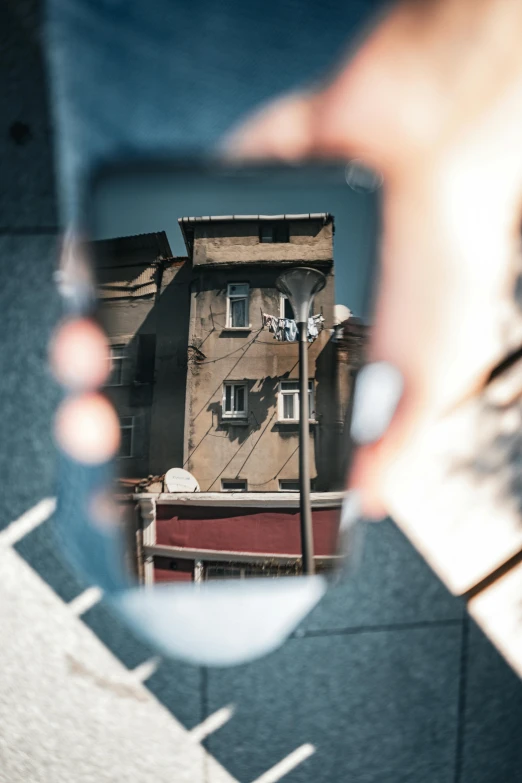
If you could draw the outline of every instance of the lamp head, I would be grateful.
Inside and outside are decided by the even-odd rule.
[[[294,313],[295,318],[298,323],[306,323],[308,319],[311,304],[312,304],[316,294],[324,288],[326,283],[326,278],[324,274],[315,269],[307,267],[298,267],[287,270],[280,275],[276,281],[276,286],[279,291],[288,297]]]

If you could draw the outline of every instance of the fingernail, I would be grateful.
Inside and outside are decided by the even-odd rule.
[[[388,362],[380,361],[369,364],[362,368],[357,377],[355,388],[353,414],[350,432],[354,441],[360,445],[365,445],[373,443],[380,439],[387,430],[389,426],[403,392],[403,378],[399,370]]]
[[[356,490],[351,489],[346,492],[343,498],[341,510],[339,530],[343,534],[350,530],[360,518],[361,512],[361,505],[359,495]]]
[[[351,489],[344,494],[340,515],[337,551],[342,558],[342,562],[336,572],[335,577],[342,580],[344,574],[357,568],[361,563],[363,547],[363,527],[360,523],[362,522],[360,497],[357,490]]]

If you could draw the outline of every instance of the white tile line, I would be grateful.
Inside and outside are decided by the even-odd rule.
[[[3,715],[9,717],[2,726],[2,735],[7,730],[12,744],[5,746],[16,750],[16,743],[24,730],[41,737],[36,763],[39,769],[49,766],[51,779],[91,779],[89,747],[80,743],[73,754],[45,754],[45,746],[52,746],[53,731],[66,735],[71,746],[79,740],[75,726],[67,717],[82,710],[82,736],[91,738],[107,751],[103,761],[120,769],[123,764],[127,778],[144,783],[152,776],[160,783],[168,783],[173,780],[185,783],[201,781],[206,777],[214,783],[240,783],[205,748],[194,742],[180,721],[149,689],[138,681],[122,662],[89,627],[71,612],[63,600],[21,555],[10,547],[0,548],[0,606],[2,610],[2,627],[12,629],[8,633],[9,643],[2,648],[7,663],[1,669],[7,682],[16,682],[16,688],[6,688],[6,699],[2,698]],[[148,760],[148,770],[143,769],[143,746],[155,749],[159,737],[163,738],[157,763],[153,751]],[[14,706],[20,698],[37,706],[25,716]],[[31,646],[37,637],[39,647],[37,656],[32,655]],[[39,720],[38,715],[45,712],[50,718],[49,722]],[[103,739],[99,736],[99,727],[104,724]],[[125,746],[124,759],[117,755]],[[16,763],[16,755],[7,756]]]
[[[69,608],[73,614],[79,617],[95,605],[101,600],[103,593],[100,587],[95,586],[91,586],[81,593],[68,603]]]
[[[160,656],[155,656],[140,664],[130,671],[132,678],[143,683],[155,673],[161,661]]]
[[[276,783],[282,779],[287,774],[312,755],[316,750],[314,746],[310,743],[302,745],[277,764],[254,781],[253,783]]]
[[[202,722],[191,730],[189,734],[192,739],[197,742],[201,742],[208,736],[220,728],[231,719],[235,711],[234,705],[228,705],[213,713]]]
[[[13,546],[44,522],[51,517],[56,508],[56,498],[45,498],[8,525],[4,530],[0,531],[0,546],[6,547]],[[258,778],[252,783],[276,783],[315,752],[315,747],[310,744],[304,744]],[[186,734],[195,742],[200,743],[208,736],[220,728],[231,719],[235,710],[234,705],[228,705],[215,712]],[[100,588],[93,586],[88,588],[73,600],[67,604],[73,615],[79,617],[87,611],[101,599],[103,594]],[[154,657],[138,665],[134,670],[127,670],[133,681],[144,683],[155,672],[161,660],[159,657]]]
[[[0,531],[0,545],[5,546],[12,546],[49,518],[54,512],[56,508],[56,498],[45,498],[35,505],[16,520],[10,523],[4,530]]]

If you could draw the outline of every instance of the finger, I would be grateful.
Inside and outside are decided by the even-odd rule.
[[[101,464],[113,458],[119,448],[120,436],[119,422],[115,410],[102,395],[92,392],[71,397],[62,404],[58,410],[55,421],[55,436],[58,444],[64,452],[77,461],[84,464]]]
[[[281,98],[263,107],[238,127],[230,132],[225,138],[222,145],[222,152],[228,159],[250,159],[269,158],[289,160],[296,160],[306,157],[311,153],[313,141],[312,128],[312,117],[314,105],[314,96],[310,93],[295,93]]]
[[[50,349],[50,362],[52,370],[57,380],[65,387],[76,391],[83,390],[91,390],[101,387],[106,381],[110,371],[110,359],[106,337],[101,328],[88,318],[68,320],[59,327],[51,342]]]

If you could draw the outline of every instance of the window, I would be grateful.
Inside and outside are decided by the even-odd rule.
[[[125,417],[121,417],[120,421],[121,439],[119,456],[127,458],[133,456],[133,446],[134,424],[134,416],[129,416]]]
[[[235,566],[232,564],[214,564],[212,563],[206,566],[204,576],[205,580],[229,579],[232,578],[242,578],[243,569],[239,565]]]
[[[278,416],[280,421],[299,421],[299,385],[298,381],[281,381],[279,393],[279,407]],[[315,416],[314,404],[313,381],[309,381],[309,417],[311,421]]]
[[[219,562],[210,562],[204,563],[204,580],[208,581],[218,579],[239,579],[268,577],[269,578],[301,574],[301,566],[299,560],[294,561],[296,562],[274,564],[273,561],[267,561],[255,563]]]
[[[289,300],[287,296],[283,294],[280,294],[280,318],[290,319],[294,320],[294,315],[292,307]]]
[[[247,384],[243,382],[237,383],[227,383],[224,384],[223,393],[223,404],[222,402],[223,417],[228,418],[246,418],[247,414]]]
[[[280,317],[295,320],[295,318],[292,307],[288,298],[285,294],[280,294]],[[313,304],[311,302],[309,312],[309,317],[313,316]]]
[[[290,492],[299,492],[299,481],[296,479],[291,479],[289,480],[279,480],[279,491]]]
[[[289,227],[287,222],[280,221],[275,223],[265,222],[261,222],[260,227],[259,237],[261,243],[289,243]]]
[[[119,386],[123,384],[123,368],[125,357],[125,345],[119,343],[119,345],[110,345],[110,352],[111,372],[107,383],[111,386]]]
[[[249,323],[248,319],[249,315],[249,285],[245,283],[228,284],[227,293],[227,328],[249,328]]]
[[[222,491],[233,492],[247,492],[247,481],[245,480],[233,479],[235,480],[228,480],[222,479],[221,485]]]

